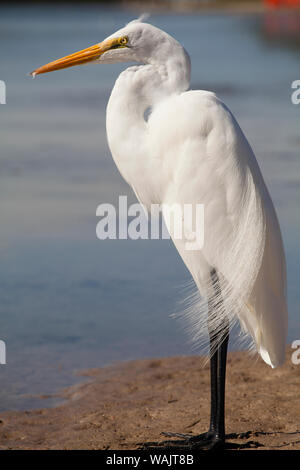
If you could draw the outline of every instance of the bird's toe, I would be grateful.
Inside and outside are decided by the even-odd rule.
[[[162,435],[169,437],[175,437],[181,439],[172,440],[154,441],[142,443],[140,449],[145,450],[156,450],[165,451],[172,450],[181,451],[206,450],[213,451],[220,450],[224,449],[225,445],[225,440],[220,438],[209,432],[203,433],[199,435],[194,435],[179,433],[175,433],[163,432]]]

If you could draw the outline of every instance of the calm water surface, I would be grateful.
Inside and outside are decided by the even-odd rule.
[[[1,178],[0,297],[0,336],[7,344],[7,365],[0,366],[0,410],[45,406],[55,403],[55,398],[42,401],[36,396],[52,393],[78,380],[75,371],[134,358],[192,353],[191,347],[179,323],[170,317],[181,297],[181,286],[190,278],[170,241],[98,241],[95,236],[96,208],[102,202],[116,203],[119,194],[128,195],[130,201],[135,201],[132,192],[122,180],[110,157],[105,134],[105,108],[113,84],[124,65],[86,66],[46,75],[32,81],[26,74],[41,64],[100,41],[138,15],[127,11],[122,12],[93,6],[18,7],[0,8],[0,78],[7,84],[7,104],[0,106]],[[299,305],[300,254],[299,245],[300,168],[299,153],[300,107],[291,104],[291,82],[299,78],[300,46],[296,39],[287,41],[266,34],[265,17],[258,15],[181,15],[161,14],[150,17],[152,23],[168,31],[184,44],[192,59],[192,88],[215,90],[235,114],[254,149],[273,198],[281,223],[288,261],[290,318],[289,341],[300,338]]]

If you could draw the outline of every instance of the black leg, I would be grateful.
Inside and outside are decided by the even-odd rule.
[[[190,440],[195,443],[200,443],[207,444],[203,441],[207,440],[213,444],[223,445],[225,441],[225,387],[226,367],[227,353],[229,334],[229,322],[224,312],[221,319],[222,323],[218,328],[215,319],[215,309],[219,306],[217,302],[221,302],[220,297],[220,289],[218,277],[216,271],[212,269],[211,276],[212,283],[215,293],[215,298],[208,304],[208,329],[210,340],[210,350],[211,354],[210,365],[211,395],[210,425],[208,432],[197,436],[193,436]],[[217,338],[219,342],[217,349],[215,349],[215,342]],[[224,325],[224,320],[227,323]]]
[[[211,402],[210,415],[210,424],[208,434],[212,435],[215,433],[217,425],[218,393],[218,350],[212,352],[212,355],[210,361],[210,378],[211,394],[210,398]]]
[[[218,393],[218,364],[219,360],[218,355],[218,350],[214,350],[214,344],[216,337],[214,326],[214,312],[217,305],[212,298],[208,304],[208,317],[207,322],[210,341],[210,352],[211,356],[210,363],[210,374],[211,396],[210,425],[208,433],[209,435],[213,436],[215,433],[217,425],[217,415]],[[211,273],[211,280],[215,291],[217,290],[218,280],[217,275],[215,269]]]
[[[217,306],[214,302],[209,306],[208,319],[208,327],[210,338],[211,354],[212,352],[211,361],[211,415],[209,433],[213,435],[218,439],[225,441],[225,387],[226,367],[227,353],[229,334],[229,322],[225,312],[222,312],[222,326],[215,331],[216,326],[214,321],[214,329],[213,329],[211,320],[214,310]],[[220,302],[220,288],[217,274],[214,269],[211,273],[212,282],[216,296],[215,298]],[[213,345],[217,335],[218,336],[219,344],[216,351],[213,350]],[[224,320],[227,323],[224,325]]]
[[[227,353],[228,341],[229,335],[227,335],[220,346],[218,350],[218,366],[217,389],[217,403],[216,422],[216,426],[215,431],[218,438],[225,440],[225,387],[226,367]]]
[[[212,283],[216,296],[208,305],[208,329],[210,340],[210,350],[211,354],[210,365],[211,389],[211,399],[210,424],[208,432],[194,436],[178,433],[162,433],[166,436],[183,438],[185,441],[167,441],[152,443],[148,443],[163,448],[173,447],[174,448],[209,449],[216,449],[224,447],[225,441],[225,385],[226,369],[227,351],[229,335],[229,322],[224,312],[220,321],[223,323],[218,327],[215,320],[215,309],[220,306],[216,302],[221,302],[219,281],[216,271],[212,269],[211,276]],[[215,343],[218,339],[218,347],[215,349]]]

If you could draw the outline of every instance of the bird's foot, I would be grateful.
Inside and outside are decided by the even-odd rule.
[[[169,440],[150,442],[146,442],[142,444],[140,448],[144,450],[163,450],[190,451],[207,450],[212,451],[223,450],[225,446],[225,440],[215,435],[215,433],[209,431],[199,435],[195,435],[176,433],[163,432],[162,434],[167,437],[174,437],[180,439],[173,440]]]
[[[212,431],[207,431],[209,432],[202,433],[198,435],[189,434],[181,433],[164,432],[160,433],[164,436],[169,437],[175,437],[180,438],[184,440],[188,443],[194,443],[209,440],[215,435]]]

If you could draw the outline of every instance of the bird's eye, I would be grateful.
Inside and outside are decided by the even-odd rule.
[[[128,38],[125,36],[121,38],[120,39],[119,41],[120,45],[126,45],[128,42]]]

